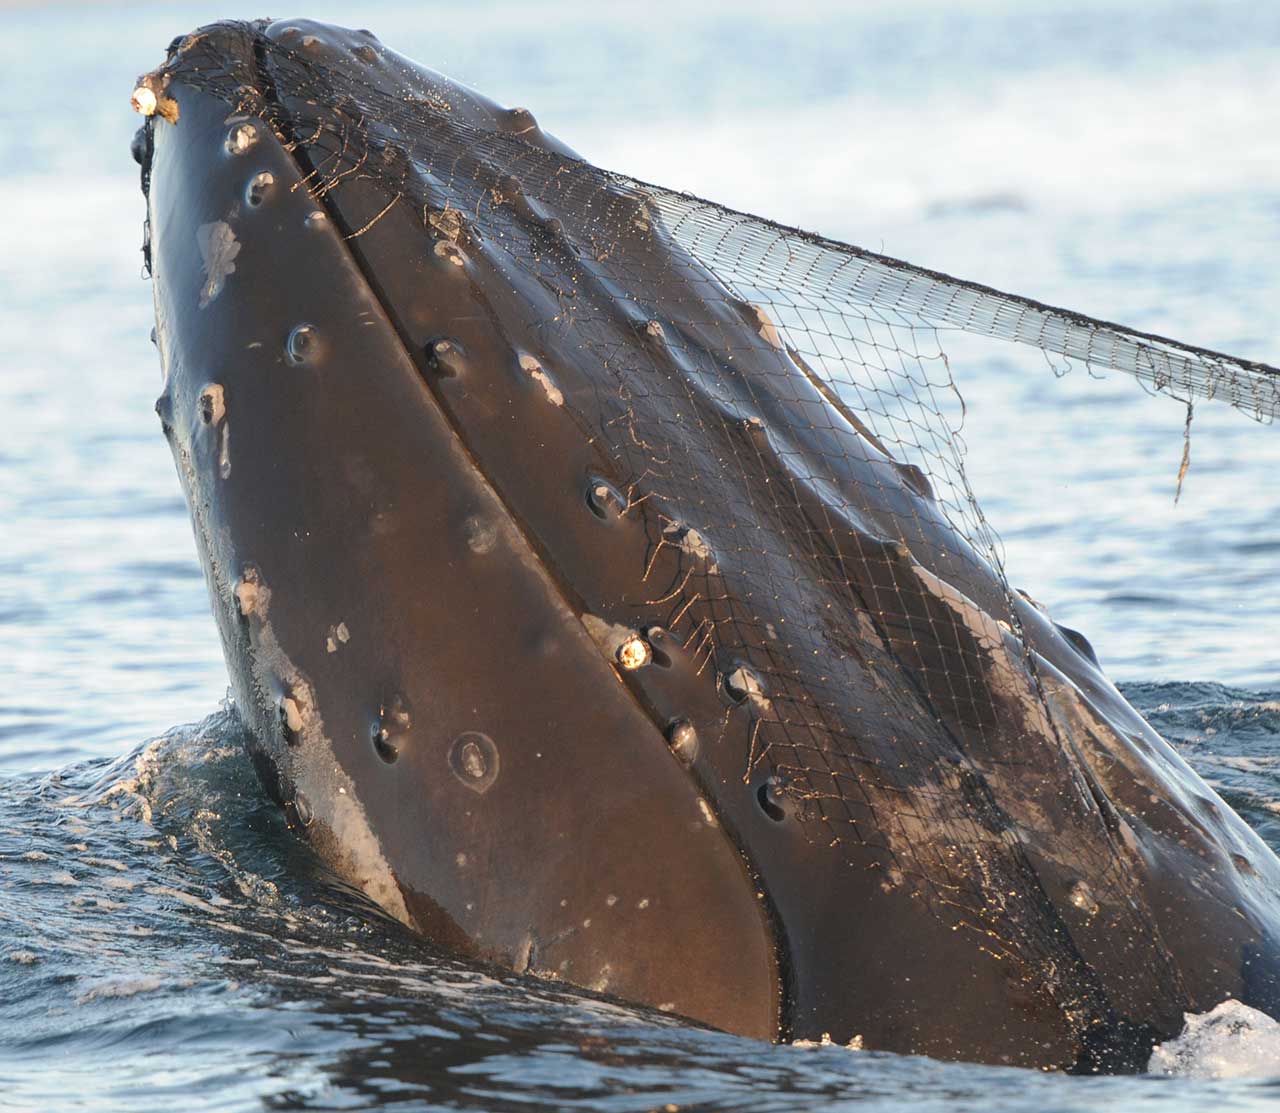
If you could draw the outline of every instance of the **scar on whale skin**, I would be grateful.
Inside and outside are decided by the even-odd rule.
[[[201,258],[205,281],[200,290],[199,307],[203,309],[221,293],[227,279],[236,269],[235,260],[241,250],[241,246],[229,224],[223,220],[200,225],[197,229],[196,236]]]
[[[308,827],[317,821],[323,837],[331,840],[343,872],[387,912],[410,927],[415,925],[377,836],[371,828],[355,783],[337,762],[312,683],[293,662],[278,641],[269,616],[272,593],[255,568],[252,581],[246,575],[234,594],[242,612],[251,617],[251,640],[250,665],[259,691],[283,689],[278,711],[282,726],[293,736],[286,753],[278,755],[297,794],[303,794],[310,803]],[[246,613],[241,586],[253,583],[252,606]]]
[[[553,405],[559,407],[564,405],[564,395],[537,359],[528,353],[522,353],[519,357],[520,367],[542,386],[548,400]]]

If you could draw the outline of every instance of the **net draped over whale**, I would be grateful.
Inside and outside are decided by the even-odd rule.
[[[957,756],[981,754],[983,763],[1051,772],[1045,750],[1026,742],[1036,732],[1069,749],[1052,677],[1028,628],[1028,603],[1005,580],[999,544],[967,481],[960,433],[964,406],[942,340],[953,331],[1018,343],[1087,367],[1114,369],[1181,400],[1219,399],[1264,423],[1280,413],[1280,370],[1004,293],[592,166],[541,137],[529,113],[512,109],[494,130],[462,118],[445,96],[407,72],[374,85],[359,70],[316,62],[302,42],[278,42],[245,25],[254,71],[218,52],[201,65],[199,41],[186,43],[183,80],[227,101],[231,112],[265,119],[307,168],[306,186],[319,201],[353,181],[373,182],[387,206],[344,232],[357,241],[395,208],[411,211],[434,255],[487,251],[536,282],[559,308],[542,323],[548,335],[567,336],[594,372],[589,406],[546,382],[607,458],[627,509],[652,516],[652,552],[676,557],[676,570],[637,607],[637,623],[659,621],[752,708],[752,727],[742,744],[744,781],[767,768],[815,843],[877,850],[889,884],[916,884],[934,908],[959,908],[986,933],[992,954],[1056,953],[1053,939],[1015,938],[1000,910],[979,908],[975,892],[999,899],[999,868],[981,849],[1003,839],[1014,861],[1018,843]],[[920,726],[913,738],[883,737],[846,696],[857,666]],[[1081,904],[1119,893],[1135,939],[1149,935],[1116,857],[1101,848]],[[908,769],[900,758],[904,744],[937,757]],[[1009,692],[1013,675],[1024,678],[1036,706]],[[946,843],[913,837],[923,827],[948,831]]]

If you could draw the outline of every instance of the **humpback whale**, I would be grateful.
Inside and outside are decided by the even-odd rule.
[[[602,172],[512,109],[394,54],[369,33],[290,20],[215,24],[179,38],[134,91],[159,355],[164,385],[156,406],[186,497],[236,700],[264,786],[328,865],[417,932],[478,961],[587,988],[762,1040],[820,1038],[939,1057],[1083,1071],[1141,1069],[1154,1042],[1229,997],[1280,1016],[1280,861],[1107,681],[1087,641],[1008,585],[940,420],[951,372],[925,342],[939,322],[1125,369],[1154,383],[1274,413],[1275,370],[990,291]]]

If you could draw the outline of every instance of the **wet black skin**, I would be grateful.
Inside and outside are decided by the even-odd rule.
[[[239,115],[192,79],[195,56],[239,67],[262,110],[293,112],[278,58],[254,49],[242,26],[218,25],[175,44],[162,92],[177,104],[177,124],[153,117],[142,137],[163,390],[157,406],[186,492],[239,707],[255,733],[255,763],[294,824],[335,868],[425,935],[505,968],[552,976],[763,1039],[861,1036],[864,1046],[954,1058],[1084,1070],[1141,1068],[1152,1042],[1229,996],[1276,1013],[1280,862],[1104,679],[1083,636],[1057,627],[1025,597],[1016,601],[1051,712],[994,618],[1008,609],[996,576],[946,524],[921,473],[900,463],[788,353],[774,346],[760,318],[694,263],[622,188],[608,223],[573,201],[531,197],[494,165],[500,193],[483,226],[442,230],[370,178],[352,175],[315,200],[297,184],[326,158],[326,138],[284,145],[252,111]],[[531,121],[391,54],[369,35],[296,20],[261,26],[261,35],[390,91],[427,88],[468,126],[507,133],[551,156],[572,154]],[[464,185],[422,178],[430,212],[476,209]],[[211,225],[235,235],[234,269],[210,286]],[[629,670],[617,658],[626,630],[640,633],[649,661]],[[939,685],[940,675],[978,677],[972,701]],[[257,141],[237,155],[226,138],[247,122]],[[744,690],[743,667],[768,681],[763,700]]]

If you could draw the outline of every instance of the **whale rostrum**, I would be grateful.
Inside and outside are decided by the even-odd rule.
[[[942,1057],[1080,1070],[1133,1069],[1192,1012],[1232,997],[1276,1014],[1280,861],[1107,682],[1087,641],[1006,583],[994,539],[968,488],[955,427],[958,399],[938,328],[959,327],[1129,372],[1180,397],[1216,395],[1261,418],[1279,408],[1276,370],[985,289],[599,170],[543,131],[527,109],[509,109],[393,53],[369,33],[291,20],[211,25],[174,41],[165,64],[139,81],[133,104],[147,116],[139,139],[163,388],[157,407],[185,491],[237,702],[264,785],[332,869],[422,935],[467,955],[764,1039],[820,1038]]]

